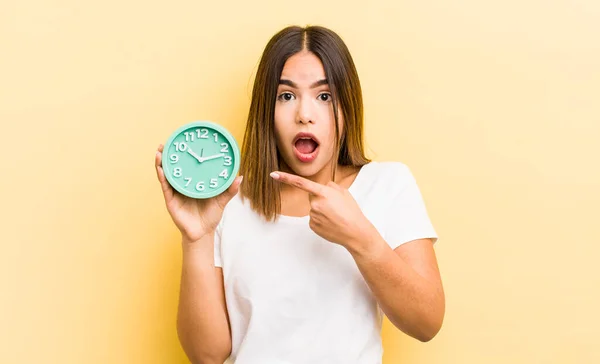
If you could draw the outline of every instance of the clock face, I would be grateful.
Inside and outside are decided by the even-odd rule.
[[[226,191],[233,182],[237,175],[240,163],[239,150],[236,142],[232,135],[224,128],[214,123],[207,121],[197,121],[182,126],[173,133],[165,145],[162,156],[163,169],[168,182],[179,192],[189,197],[202,199],[216,196]]]

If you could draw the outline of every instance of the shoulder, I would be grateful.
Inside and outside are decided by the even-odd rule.
[[[223,214],[224,217],[229,216],[234,216],[239,217],[240,214],[246,213],[246,205],[249,201],[243,199],[240,192],[238,192],[227,204],[224,209]]]
[[[371,187],[383,188],[389,192],[399,191],[410,185],[415,183],[415,179],[411,170],[406,164],[398,161],[373,161],[362,167],[358,177],[361,177],[361,183]]]
[[[260,215],[258,214],[251,208],[249,199],[242,196],[241,192],[238,192],[225,206],[221,220],[221,224],[223,227],[227,226],[235,228],[245,227],[264,224],[264,222]]]

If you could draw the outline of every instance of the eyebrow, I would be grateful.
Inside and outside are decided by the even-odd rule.
[[[287,79],[280,79],[279,82],[280,85],[285,85],[289,86],[293,88],[298,88],[298,85],[292,81]],[[315,88],[324,85],[328,85],[328,80],[326,79],[322,79],[320,80],[315,82],[309,87],[311,88]]]

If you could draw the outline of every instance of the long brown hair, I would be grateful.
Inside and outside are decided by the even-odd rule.
[[[364,156],[363,135],[363,109],[362,92],[357,71],[349,51],[342,39],[332,30],[319,26],[289,26],[275,34],[266,45],[257,69],[241,154],[240,174],[244,176],[244,182],[241,186],[241,195],[250,200],[252,208],[268,220],[275,220],[281,209],[280,186],[268,175],[273,171],[280,169],[280,158],[276,145],[274,126],[274,112],[279,81],[284,65],[288,58],[301,51],[306,50],[316,55],[322,62],[332,96],[333,108],[335,121],[336,145],[332,179],[334,179],[337,165],[362,166],[370,161]],[[338,108],[342,112],[344,124],[342,136],[340,134]]]

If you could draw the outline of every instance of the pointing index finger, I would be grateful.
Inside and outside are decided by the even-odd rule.
[[[324,186],[322,185],[299,176],[283,172],[276,171],[278,172],[273,172],[269,175],[276,180],[301,189],[312,194],[317,195],[321,195],[323,190]]]

